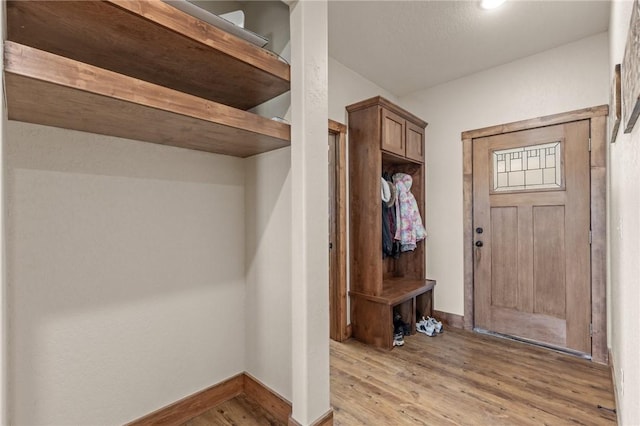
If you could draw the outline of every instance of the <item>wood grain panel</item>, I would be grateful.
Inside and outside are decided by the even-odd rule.
[[[160,409],[143,417],[128,423],[127,426],[160,425],[179,425],[193,418],[218,405],[239,395],[243,392],[244,384],[243,374],[239,374],[221,383],[191,395],[166,407]]]
[[[509,309],[501,308],[497,307],[492,310],[492,323],[500,325],[500,333],[511,336],[515,336],[532,341],[555,346],[562,348],[566,346],[566,329],[565,320],[554,316],[550,316],[537,313],[530,314]]]
[[[126,1],[7,1],[7,21],[8,39],[82,62],[186,93],[242,109],[248,109],[289,90],[290,69],[287,64],[279,60],[277,56],[180,11],[161,1],[145,1],[130,0]]]
[[[562,319],[566,318],[566,299],[565,295],[566,287],[566,263],[565,240],[565,206],[533,206],[533,227],[534,291],[533,312],[552,316]]]
[[[424,129],[407,121],[406,124],[406,155],[407,157],[421,162],[425,162],[424,141]]]
[[[334,207],[335,215],[334,219],[333,254],[335,287],[330,293],[334,311],[331,315],[331,338],[338,341],[343,341],[348,338],[347,325],[347,277],[346,273],[347,259],[346,239],[347,241],[346,208],[347,204],[346,185],[347,178],[346,173],[346,125],[330,120],[329,121],[330,144],[333,135],[335,144],[333,158],[333,168],[330,160],[330,176],[334,176],[335,185],[334,192]]]
[[[551,206],[564,204],[565,202],[566,196],[564,191],[542,191],[538,192],[523,192],[503,193],[491,194],[491,205],[494,207],[506,207],[518,205],[546,205]]]
[[[132,422],[126,426],[159,425],[175,425],[196,426],[211,424],[241,424],[245,425],[260,424],[286,424],[291,412],[291,403],[245,372],[204,390],[194,394]]]
[[[481,285],[477,283],[490,283],[491,271],[491,262],[481,259],[491,259],[492,238],[488,184],[488,138],[474,140],[473,147],[473,170],[474,174],[473,187],[473,229],[480,227],[484,229],[484,233],[479,236],[474,234],[474,240],[483,241],[483,247],[473,247],[474,277],[475,284],[474,288],[474,323],[477,328],[492,329],[490,312],[491,300],[491,292],[490,285]]]
[[[414,319],[424,317],[430,316],[434,316],[433,305],[433,291],[430,291],[416,296],[415,301],[416,306],[415,311]]]
[[[379,230],[382,229],[380,209],[380,183],[379,174],[382,169],[382,164],[379,150],[371,148],[371,140],[380,141],[380,115],[376,106],[351,112],[349,116],[349,184],[351,189],[350,196],[350,290],[376,295],[382,293],[382,245]],[[357,327],[354,323],[354,334]]]
[[[404,323],[409,324],[410,328],[412,334],[416,332],[415,323],[416,325],[416,309],[415,298],[411,298],[393,307],[393,311],[394,319],[396,313],[400,314]]]
[[[592,359],[597,362],[607,363],[608,358],[607,335],[606,269],[607,246],[606,213],[606,147],[607,143],[606,130],[606,121],[601,119],[592,119],[591,124],[591,137],[592,145],[591,168],[591,227],[592,233],[591,256],[591,291],[592,313],[591,317],[593,334],[592,339]],[[594,159],[594,152],[598,153],[597,159]]]
[[[531,129],[528,131],[524,131],[512,132],[507,134],[497,135],[490,137],[490,142],[492,150],[508,148],[524,147],[546,143],[561,141],[565,138],[563,126],[556,125],[546,127]]]
[[[345,133],[346,135],[347,130],[347,126],[337,121],[330,119],[328,121],[328,126],[329,132],[334,134]]]
[[[385,279],[383,283],[383,290],[381,294],[376,296],[371,294],[363,293],[352,290],[348,294],[355,295],[376,302],[392,306],[402,302],[408,299],[432,290],[437,282],[433,280],[419,280],[411,279],[398,278],[394,279]]]
[[[582,109],[541,117],[488,127],[462,132],[461,139],[470,139],[479,138],[537,128],[581,120],[589,119],[593,117],[607,116],[609,111],[608,104]]]
[[[260,407],[270,413],[274,418],[283,423],[286,423],[291,413],[292,409],[291,403],[273,391],[249,374],[245,372],[243,376],[244,382],[244,392],[248,397],[257,402]]]
[[[518,270],[517,283],[518,292],[517,309],[524,312],[534,313],[534,259],[533,250],[534,245],[533,234],[533,207],[527,204],[518,206],[518,244],[517,253]]]
[[[290,145],[290,126],[223,105],[64,58],[14,43],[5,42],[5,73],[6,91],[9,119],[187,148],[244,157]]]
[[[392,309],[389,305],[370,300],[357,294],[350,292],[351,300],[351,320],[353,337],[363,342],[379,348],[392,349],[393,330],[393,326],[391,313]]]
[[[591,174],[591,227],[593,235],[591,249],[591,293],[593,333],[592,338],[592,359],[597,362],[607,363],[608,352],[607,343],[607,329],[606,276],[606,169],[602,167],[591,167]]]
[[[591,184],[591,225],[593,233],[593,243],[591,247],[591,263],[582,268],[582,271],[594,271],[591,280],[592,303],[590,312],[593,323],[593,337],[591,341],[591,351],[594,362],[606,362],[607,357],[606,342],[606,281],[604,277],[606,272],[605,262],[606,256],[606,219],[604,206],[606,195],[606,169],[595,165],[606,161],[606,122],[604,118],[608,112],[607,105],[564,113],[461,133],[463,147],[463,196],[465,224],[464,249],[465,278],[464,282],[465,296],[465,326],[472,328],[474,301],[473,258],[475,250],[472,245],[473,227],[467,223],[473,211],[473,196],[471,178],[473,170],[473,139],[505,132],[511,132],[576,121],[590,119],[592,148],[591,163],[592,167]],[[525,199],[516,200],[508,198],[493,198],[491,204],[495,206],[508,206],[527,201]],[[562,192],[556,192],[558,200],[546,199],[546,205],[561,205],[566,201]],[[582,178],[583,181],[589,182],[589,178]],[[589,293],[584,290],[581,294]]]
[[[473,221],[473,145],[472,139],[463,139],[462,143],[463,145],[463,246],[464,278],[464,328],[471,330],[474,326],[474,289],[473,276],[474,272],[473,255],[473,240],[474,236]]]
[[[257,402],[247,396],[242,394],[213,408],[194,418],[186,422],[181,426],[200,426],[223,425],[260,426],[285,426],[287,423],[278,420],[267,411],[262,408]]]
[[[518,286],[513,284],[518,283],[518,209],[514,207],[503,207],[495,208],[491,207],[491,230],[492,234],[491,247],[491,305],[508,308],[515,308],[518,304]]]
[[[590,132],[592,141],[590,161],[591,167],[606,167],[606,135],[607,117],[594,117],[590,124],[591,128]]]
[[[405,120],[398,115],[385,109],[381,109],[382,128],[381,149],[403,156],[405,155]]]
[[[411,190],[419,210],[424,220],[424,166],[420,161],[405,156],[406,128],[408,121],[416,126],[427,125],[420,120],[413,120],[413,115],[381,98],[377,97],[345,107],[349,113],[350,207],[350,241],[351,289],[349,293],[352,301],[351,314],[353,336],[362,341],[381,348],[392,349],[392,312],[394,308],[400,310],[407,321],[413,325],[415,321],[416,296],[431,290],[433,285],[425,277],[425,263],[424,242],[419,242],[414,250],[402,252],[398,257],[382,257],[380,182],[380,176],[386,172],[390,174],[403,173],[410,175],[413,182]],[[419,146],[415,151],[425,152]]]
[[[369,108],[373,106],[377,107],[379,106],[392,112],[422,128],[426,127],[428,123],[412,113],[381,96],[377,96],[353,104],[346,107],[348,112],[352,112],[363,109]]]
[[[329,132],[328,139],[329,154],[328,157],[328,189],[329,233],[328,237],[329,241],[328,253],[329,263],[329,300],[330,338],[336,340],[340,340],[340,317],[339,313],[340,305],[340,286],[337,268],[338,264],[338,256],[336,240],[337,236],[336,181],[336,157],[337,135]]]
[[[565,223],[567,246],[573,248],[567,259],[567,284],[566,295],[572,300],[567,305],[567,347],[585,353],[591,353],[591,340],[589,327],[591,322],[591,264],[589,239],[590,223],[590,173],[588,144],[589,134],[589,121],[584,120],[565,125],[567,136],[566,152],[567,164],[565,173],[567,184],[567,211],[571,211],[571,217],[567,217]]]
[[[425,240],[418,243],[416,247],[413,251],[403,252],[398,259],[388,258],[384,259],[385,270],[384,279],[399,277],[407,279],[423,280],[425,276]],[[385,160],[389,157],[383,156],[383,170],[388,170],[392,173],[405,173],[410,175],[413,181],[411,191],[414,196],[423,224],[426,223],[426,219],[424,179],[424,167],[418,167],[413,163],[400,165],[396,164],[389,165]]]

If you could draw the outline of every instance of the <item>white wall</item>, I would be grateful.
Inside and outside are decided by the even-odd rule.
[[[249,1],[243,3],[243,9],[245,13],[245,28],[255,32],[268,38],[269,42],[264,48],[276,53],[288,63],[291,63],[290,39],[289,8],[286,4],[280,1]],[[288,115],[291,102],[291,92],[286,92],[252,109],[251,112],[268,118],[279,117],[289,119]]]
[[[391,101],[397,101],[397,97],[344,65],[333,58],[329,57],[329,118],[344,124],[347,124],[347,113],[345,109],[346,106],[372,97],[380,95]]]
[[[291,150],[289,147],[245,159],[246,186],[245,199],[245,213],[246,235],[245,245],[246,271],[246,371],[288,401],[292,401],[291,304],[291,183],[290,179],[291,161]],[[245,2],[246,23],[248,28],[266,36],[271,40],[267,47],[291,62],[290,53],[289,7],[281,2]],[[254,108],[252,112],[268,117],[278,116],[290,120],[291,93],[287,92]]]
[[[291,202],[291,289],[292,411],[291,418],[303,425],[309,425],[323,416],[330,408],[329,369],[329,318],[328,203],[328,39],[327,0],[317,1],[301,1],[290,4],[292,73],[291,84]]]
[[[245,280],[244,223],[244,168],[242,159],[10,121],[5,142],[7,178],[7,260],[10,314],[10,423],[18,425],[54,424],[59,425],[122,424],[243,371],[245,350],[244,285]]]
[[[611,298],[610,303],[611,327],[611,342],[618,400],[618,418],[621,425],[640,425],[640,368],[638,364],[638,355],[640,351],[640,316],[637,311],[640,301],[640,288],[637,283],[640,272],[640,193],[637,186],[640,181],[640,123],[637,122],[631,134],[623,134],[624,123],[622,123],[616,142],[610,145],[610,267]],[[632,1],[614,1],[612,5],[610,28],[610,47],[611,61],[609,70],[613,70],[615,64],[622,63],[631,13]]]
[[[438,281],[435,293],[435,309],[459,315],[464,315],[463,271],[462,184],[462,155],[461,132],[469,130],[604,104],[608,104],[608,34],[603,33],[425,90],[402,97],[399,102],[409,110],[427,121],[429,125],[426,130],[426,176],[427,210],[426,214],[427,242],[427,276]]]
[[[291,148],[278,150],[245,159],[246,175],[246,249],[246,371],[288,400],[292,401],[291,378],[291,208]]]

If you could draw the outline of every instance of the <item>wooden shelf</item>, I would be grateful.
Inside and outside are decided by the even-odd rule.
[[[423,280],[399,278],[393,279],[385,279],[383,282],[383,288],[382,292],[379,296],[352,291],[349,294],[369,300],[374,302],[381,303],[391,306],[396,305],[433,289],[437,281],[427,279]]]
[[[291,126],[211,101],[36,49],[8,41],[5,44],[5,86],[9,119],[144,141],[241,157],[245,157],[289,145]]]
[[[409,166],[413,166],[417,169],[422,167],[422,163],[412,159],[402,156],[388,152],[381,151],[381,156],[383,164],[384,165]]]
[[[274,54],[240,39],[158,0],[64,1],[23,1],[9,0],[7,4],[7,28],[9,40],[78,61],[243,110],[249,109],[289,90],[290,86],[290,67]]]

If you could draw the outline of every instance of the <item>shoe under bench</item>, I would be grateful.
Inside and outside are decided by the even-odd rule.
[[[394,310],[399,312],[404,322],[411,325],[411,334],[416,334],[416,316],[432,316],[433,304],[433,290],[436,284],[436,280],[422,279],[391,278],[383,280],[383,288],[380,295],[367,294],[355,291],[350,291],[352,319],[352,329],[353,337],[365,343],[381,348],[393,349],[393,320]]]

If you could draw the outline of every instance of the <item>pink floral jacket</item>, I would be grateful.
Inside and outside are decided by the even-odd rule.
[[[415,198],[410,191],[412,184],[412,179],[410,175],[402,173],[397,173],[393,175],[393,181],[397,189],[398,199],[396,203],[396,209],[397,225],[394,239],[400,242],[402,252],[415,250],[417,242],[426,238],[426,233]]]

